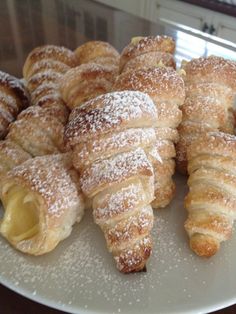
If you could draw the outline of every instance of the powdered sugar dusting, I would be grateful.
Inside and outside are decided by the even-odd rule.
[[[134,209],[140,203],[145,202],[145,196],[141,191],[140,186],[136,184],[132,184],[131,181],[128,186],[121,187],[119,190],[114,193],[106,195],[101,205],[94,209],[94,216],[97,223],[101,220],[106,221],[111,218]]]
[[[169,100],[180,105],[183,103],[185,96],[184,82],[182,78],[178,75],[176,71],[170,68],[165,68],[155,67],[157,68],[145,69],[141,69],[134,71],[125,72],[118,76],[113,87],[113,91],[122,90],[134,90],[143,92],[148,94],[152,97],[158,100],[160,96],[161,97],[165,97]]]
[[[192,254],[188,247],[187,240],[183,228],[183,222],[186,214],[183,210],[183,197],[186,192],[183,178],[178,177],[177,185],[179,189],[178,196],[169,208],[155,213],[155,221],[152,233],[154,244],[153,252],[147,264],[147,272],[125,275],[121,274],[115,269],[113,260],[107,251],[102,232],[93,222],[91,210],[87,211],[85,218],[80,225],[75,226],[71,237],[62,242],[53,252],[44,256],[35,258],[20,254],[11,248],[4,240],[0,238],[0,249],[5,254],[0,254],[1,282],[9,285],[36,300],[40,300],[72,313],[84,312],[88,311],[95,313],[99,311],[105,313],[125,313],[133,311],[138,314],[148,312],[154,314],[157,310],[162,313],[174,312],[180,306],[179,299],[181,298],[183,304],[180,309],[181,313],[196,309],[195,302],[198,298],[204,301],[206,288],[211,292],[207,297],[207,303],[202,304],[202,308],[206,305],[216,306],[216,296],[223,300],[232,300],[235,292],[235,281],[230,279],[234,273],[236,258],[233,248],[236,240],[235,236],[222,247],[222,251],[212,260],[202,260]],[[222,296],[222,289],[227,291],[226,295]],[[219,285],[222,287],[221,291],[217,293]],[[223,280],[226,276],[230,280]],[[212,280],[216,283],[212,287]],[[222,272],[222,268],[228,270]]]
[[[155,106],[151,99],[146,95],[140,92],[123,91],[123,92],[108,93],[108,94],[100,96],[84,104],[81,108],[77,108],[72,112],[69,123],[66,128],[65,135],[71,144],[75,144],[82,141],[86,141],[91,136],[96,137],[96,134],[104,134],[109,132],[112,130],[120,130],[132,122],[135,127],[152,127],[157,115]],[[144,117],[148,118],[145,121]]]
[[[20,164],[30,158],[32,157],[19,146],[13,142],[9,141],[10,140],[6,140],[4,141],[0,141],[0,157],[1,161],[0,166],[0,176],[5,173],[12,168],[17,165]]]
[[[109,185],[121,182],[133,176],[139,175],[143,175],[152,176],[153,174],[151,165],[148,160],[146,155],[142,149],[138,147],[138,149],[125,153],[117,155],[109,159],[105,159],[94,163],[83,172],[80,179],[82,191],[87,195],[94,194],[94,190],[98,189],[107,184]]]
[[[26,187],[42,196],[50,215],[60,215],[65,209],[75,206],[77,201],[77,187],[73,184],[69,173],[67,170],[72,166],[70,161],[68,161],[69,155],[52,155],[50,156],[38,157],[31,159],[16,167],[10,172],[8,174],[8,178],[15,180],[15,182],[19,182]]]

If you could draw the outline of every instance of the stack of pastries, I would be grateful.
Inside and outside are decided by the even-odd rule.
[[[5,140],[0,142],[0,154],[1,158],[0,171],[0,177],[15,166],[32,157],[50,154],[56,154],[65,151],[63,138],[64,126],[67,121],[69,112],[61,97],[59,90],[59,85],[64,73],[71,67],[76,65],[77,59],[75,53],[66,48],[49,45],[45,45],[34,49],[28,56],[23,67],[23,73],[25,84],[24,89],[27,89],[31,106],[23,111],[17,116],[17,120],[10,124],[8,128],[8,133]],[[17,101],[25,107],[25,99]],[[10,82],[13,87],[12,79],[4,79]],[[19,82],[17,88],[22,87]],[[18,91],[19,96],[23,93]],[[14,91],[18,90],[15,87]]]
[[[233,104],[236,94],[236,63],[214,56],[183,62],[181,71],[177,73],[174,56],[175,44],[172,38],[165,36],[133,37],[120,55],[111,44],[101,41],[90,41],[80,46],[73,52],[66,48],[49,45],[36,48],[28,55],[23,68],[24,84],[19,80],[0,71],[0,161],[0,196],[4,209],[4,214],[0,224],[0,233],[16,248],[24,253],[39,255],[49,252],[71,233],[73,224],[81,220],[86,204],[90,204],[93,209],[93,218],[103,231],[108,249],[113,255],[118,269],[124,273],[143,271],[152,250],[152,240],[151,233],[154,217],[152,208],[166,207],[174,196],[175,185],[173,179],[176,156],[178,168],[182,173],[189,172],[189,192],[184,201],[189,214],[184,226],[189,236],[191,249],[198,255],[209,257],[218,252],[221,242],[230,238],[234,219],[236,175],[235,170],[236,138],[233,134],[234,128]]]

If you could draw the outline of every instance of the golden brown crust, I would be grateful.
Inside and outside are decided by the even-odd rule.
[[[178,128],[179,134],[179,140],[176,145],[176,163],[178,171],[183,174],[186,174],[187,168],[187,149],[188,147],[193,141],[211,131],[217,131],[208,124],[200,124],[196,122],[188,121],[183,121]]]
[[[13,142],[9,140],[4,140],[6,141],[0,141],[0,180],[8,171],[12,169],[16,166],[31,158],[31,155],[24,151],[20,146]]]
[[[120,72],[122,72],[124,67],[127,62],[136,57],[143,54],[155,51],[158,51],[173,54],[175,49],[175,43],[171,37],[165,36],[150,36],[146,37],[137,37],[132,40],[131,41],[128,46],[126,46],[123,50],[121,54],[120,63]]]
[[[173,55],[169,53],[157,51],[151,51],[153,52],[146,53],[138,56],[130,60],[125,65],[122,71],[122,72],[133,71],[140,69],[147,69],[155,67],[170,67],[174,69],[176,69],[176,64]]]
[[[81,188],[85,195],[91,198],[101,191],[113,185],[129,179],[133,177],[138,176],[144,180],[145,180],[145,177],[153,177],[153,170],[151,165],[142,149],[137,149],[130,152],[120,154],[116,156],[111,158],[98,161],[87,167],[81,174]]]
[[[23,69],[23,75],[25,79],[28,79],[34,72],[34,70],[32,70],[32,66],[34,68],[35,67],[35,63],[40,61],[43,60],[55,60],[66,65],[70,67],[75,67],[78,63],[78,61],[76,55],[70,50],[64,47],[62,47],[51,45],[43,45],[45,46],[40,46],[31,51],[26,60]],[[54,67],[55,63],[51,63],[48,67],[49,68]]]
[[[112,132],[117,132],[129,128],[152,127],[155,122],[157,116],[157,112],[154,104],[148,95],[139,92],[127,91],[110,93],[98,97],[87,102],[80,108],[76,108],[72,111],[69,123],[67,125],[65,131],[65,140],[67,144],[73,145],[85,142],[92,139],[99,138],[102,134],[106,134]]]
[[[231,157],[232,159],[236,159],[236,139],[234,135],[227,134],[220,132],[208,132],[205,136],[201,136],[196,142],[189,147],[188,152],[188,158],[189,160],[197,156],[201,151],[201,154],[216,155],[217,155],[225,157]]]
[[[125,273],[129,273],[142,271],[145,267],[147,259],[150,257],[152,250],[152,246],[153,246],[151,237],[149,236],[145,236],[147,237],[141,239],[140,242],[136,243],[133,247],[132,249],[128,248],[118,252],[115,254],[115,258],[117,266],[117,267],[121,272]]]
[[[154,209],[158,209],[166,207],[171,201],[174,197],[176,189],[174,181],[171,178],[170,180],[160,186],[155,184],[155,197],[151,204]]]
[[[186,73],[185,80],[192,83],[196,82],[200,83],[213,81],[213,82],[230,87],[234,90],[236,90],[236,62],[229,60],[216,56],[211,56],[206,58],[204,57],[194,59],[189,62],[183,64],[182,67]]]
[[[24,239],[19,241],[15,240],[5,229],[5,223],[4,216],[1,223],[0,228],[1,233],[7,238],[14,247],[25,253],[36,255],[40,255],[48,252],[55,248],[58,243],[65,238],[70,235],[74,223],[82,218],[84,206],[84,202],[78,184],[79,183],[78,176],[72,168],[71,158],[69,154],[56,155],[37,157],[26,162],[10,171],[4,179],[0,195],[5,205],[7,194],[14,185],[25,189],[38,198],[38,206],[36,207],[38,219],[39,230],[32,238]]]
[[[64,128],[57,118],[51,114],[46,111],[48,110],[37,106],[32,106],[27,109],[20,114],[15,122],[11,124],[7,138],[20,146],[27,152],[33,156],[40,156],[44,155],[57,153],[65,151],[63,137]]]
[[[39,106],[41,106],[44,110],[45,113],[57,118],[64,126],[67,123],[69,115],[69,111],[65,105],[61,101],[57,101],[52,99],[50,101],[46,100],[44,103],[42,98],[40,102],[39,101]]]
[[[228,112],[222,106],[220,101],[216,99],[212,98],[207,98],[203,96],[197,96],[199,97],[190,98],[190,97],[186,99],[184,105],[181,107],[183,115],[183,121],[189,120],[190,121],[201,121],[201,123],[209,124],[214,129],[221,129],[226,132],[231,130],[227,128],[228,118]]]
[[[65,73],[72,67],[77,65],[77,58],[73,52],[63,47],[49,45],[37,47],[29,54],[25,62],[23,71],[28,90],[29,88],[32,104],[48,108],[47,111],[51,111],[58,119],[58,120],[64,124],[67,122],[68,112],[59,92],[59,85]]]
[[[55,56],[51,56],[51,59],[48,60],[46,54],[43,59],[37,60],[34,62],[30,68],[25,79],[28,80],[35,75],[41,72],[51,71],[59,73],[63,73],[62,74],[68,71],[68,70],[72,67],[58,60],[57,61],[57,56],[55,53]]]
[[[198,255],[204,257],[210,257],[216,254],[219,249],[219,243],[217,240],[210,236],[201,234],[195,234],[190,240],[190,246],[193,251]]]
[[[150,204],[154,197],[154,183],[153,168],[145,153],[144,149],[156,142],[156,134],[152,127],[157,117],[157,112],[154,104],[148,95],[139,92],[129,91],[105,94],[86,103],[81,107],[75,108],[72,112],[65,133],[65,139],[73,151],[73,164],[81,173],[81,184],[82,190],[87,197],[92,198],[94,220],[101,228],[104,233],[108,248],[112,252],[119,270],[126,273],[142,270],[151,252],[152,246],[150,232],[153,225],[153,214]]]
[[[188,146],[192,140],[208,131],[220,131],[233,134],[234,130],[233,103],[236,92],[236,63],[220,57],[210,56],[211,57],[194,59],[189,62],[185,62],[182,66],[185,74],[183,77],[185,81],[186,89],[186,98],[185,102],[181,108],[183,113],[183,125],[179,128],[180,140],[179,144],[177,146],[177,169],[181,172],[186,173],[186,168],[187,164],[186,157],[186,151]]]
[[[226,134],[219,132],[211,132],[203,134],[190,144],[188,148],[187,156],[189,163],[188,169],[190,174],[188,182],[190,190],[185,199],[185,206],[189,212],[189,216],[185,223],[185,228],[190,238],[190,246],[198,255],[209,257],[215,254],[219,249],[221,242],[230,238],[232,231],[233,221],[235,218],[235,210],[236,200],[235,196],[236,174],[235,168],[236,146],[236,137],[232,135]]]
[[[114,90],[139,90],[146,93],[151,97],[155,104],[157,109],[158,117],[155,124],[156,130],[157,141],[156,145],[146,150],[148,153],[149,159],[152,163],[159,162],[157,156],[162,159],[172,159],[175,155],[175,149],[173,143],[178,142],[178,137],[176,128],[182,120],[182,113],[179,107],[183,104],[185,97],[184,81],[180,75],[170,68],[156,67],[156,68],[136,70],[122,73],[117,79],[113,87]],[[156,200],[151,204],[154,208],[166,206],[171,200],[175,191],[174,184],[171,178],[173,171],[169,172],[165,172],[164,164],[159,164],[159,171],[163,167],[164,176],[160,182],[159,186],[155,187],[156,191],[155,194]],[[158,171],[155,171],[155,166],[154,168],[155,175],[158,179]]]
[[[103,133],[95,139],[85,142],[75,146],[74,149],[75,157],[73,162],[75,167],[80,171],[100,158],[101,154],[104,158],[108,158],[115,154],[127,152],[138,147],[142,147],[147,152],[146,147],[151,147],[155,144],[156,140],[155,132],[153,128],[133,128],[118,132],[103,134]]]
[[[106,42],[102,41],[89,41],[79,46],[75,51],[75,53],[79,61],[79,64],[94,62],[94,60],[97,59],[94,63],[98,63],[99,58],[113,58],[116,63],[119,58],[119,54],[117,50],[110,44]],[[107,60],[102,59],[104,60],[100,62],[106,61]]]
[[[15,120],[19,112],[24,109],[28,107],[29,103],[29,98],[26,90],[22,82],[18,79],[4,72],[0,71],[0,139],[4,138],[8,132],[8,128],[10,123]]]
[[[113,87],[113,91],[130,90],[134,90],[143,92],[148,94],[156,104],[163,102],[169,102],[173,104],[182,105],[185,98],[185,93],[184,82],[181,76],[177,74],[177,72],[170,68],[163,68],[157,67],[150,69],[141,69],[136,71],[130,72],[125,72],[118,76]]]
[[[94,63],[89,63],[87,64],[83,64],[79,66],[68,71],[63,78],[60,88],[61,94],[64,101],[70,109],[72,109],[83,104],[85,102],[102,94],[104,94],[110,91],[115,79],[117,72],[117,68],[113,66],[96,64]]]

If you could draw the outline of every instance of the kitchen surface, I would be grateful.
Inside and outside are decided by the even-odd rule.
[[[128,43],[132,37],[163,34],[173,37],[176,43],[175,59],[179,68],[182,61],[204,56],[216,55],[236,61],[236,1],[207,1],[141,0],[130,1],[120,0],[111,1],[107,0],[94,1],[86,0],[20,0],[1,0],[0,5],[0,21],[2,30],[0,34],[0,70],[5,71],[20,78],[22,77],[22,67],[27,56],[31,50],[37,46],[45,44],[51,44],[68,47],[73,50],[83,43],[89,40],[101,40],[109,42],[120,52]],[[67,313],[73,304],[59,301],[60,295],[50,281],[56,279],[48,274],[48,281],[49,291],[53,290],[55,300],[49,300],[45,294],[41,296],[36,289],[31,290],[30,286],[38,285],[32,280],[24,281],[22,290],[20,281],[14,278],[18,268],[22,269],[15,260],[15,269],[2,271],[0,262],[0,296],[0,313],[8,314],[43,313],[54,314]],[[236,273],[228,274],[228,254],[225,258],[222,254],[218,263],[226,268],[217,269],[217,260],[211,261],[211,277],[209,284],[213,284],[219,279],[214,272],[222,272],[222,276],[235,281]],[[230,314],[236,313],[236,305],[232,305],[236,300],[231,297],[232,292],[229,288],[229,295],[213,312],[211,306],[207,307],[207,297],[203,300],[209,313]],[[184,303],[186,298],[197,309],[201,301],[197,299],[191,302],[194,298],[185,291],[178,301]],[[89,304],[82,304],[80,309],[76,304],[73,308],[74,312],[77,306],[77,313],[95,313],[93,308],[89,309]],[[131,304],[126,311],[116,307],[113,313],[133,313]],[[37,272],[47,268],[47,263],[40,258],[40,265],[38,265]],[[209,283],[202,280],[200,290],[205,288],[205,294],[211,294],[204,285]],[[189,312],[185,308],[183,313],[204,313],[197,310],[193,307]],[[96,290],[96,297],[102,296],[101,302],[102,306],[106,300],[103,293],[99,294]],[[166,313],[173,297],[170,293],[166,308]],[[90,279],[89,286],[97,284],[96,279]],[[35,263],[30,259],[29,269],[33,269]],[[24,268],[27,278],[31,278],[28,269]],[[185,278],[187,283],[185,287],[195,285]],[[38,303],[44,303],[58,309],[53,309]],[[1,248],[8,250],[7,244],[3,243]],[[179,263],[186,264],[187,260],[182,259]],[[23,262],[23,258],[21,253],[18,261]],[[122,303],[122,299],[117,298],[115,302]],[[76,303],[80,303],[80,291]],[[145,293],[145,284],[143,280],[142,288]],[[200,261],[199,269],[205,267]],[[194,266],[193,272],[198,272],[198,268]],[[60,285],[57,290],[63,294]],[[174,282],[172,286],[178,286],[178,282]],[[152,296],[159,291],[151,291]],[[4,255],[5,251],[1,250],[0,255]],[[193,289],[199,290],[198,284]],[[136,290],[132,288],[132,292],[134,295]],[[151,302],[147,300],[147,308]],[[137,305],[140,300],[136,297]],[[189,261],[187,266],[191,268]],[[169,268],[170,274],[173,268]],[[38,302],[31,301],[27,297]],[[98,313],[104,312],[98,309]],[[73,239],[77,238],[74,233]],[[79,289],[83,290],[82,284]],[[73,296],[77,295],[73,291]],[[122,298],[126,298],[125,293]],[[161,285],[157,288],[162,289]],[[222,289],[219,285],[218,290]],[[18,294],[12,290],[18,291]],[[106,277],[107,281],[111,280]],[[52,255],[52,259],[56,256]]]

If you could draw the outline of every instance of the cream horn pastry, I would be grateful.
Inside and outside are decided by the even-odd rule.
[[[140,92],[126,91],[122,92],[109,93],[90,100],[80,107],[75,108],[72,112],[65,133],[65,140],[73,151],[73,164],[81,175],[80,179],[82,191],[92,202],[94,220],[101,228],[104,233],[108,249],[113,254],[118,269],[124,273],[139,271],[144,268],[152,249],[152,242],[150,232],[153,225],[153,213],[150,204],[154,197],[154,185],[153,168],[146,155],[145,150],[152,146],[156,139],[155,131],[153,125],[157,119],[157,111],[150,97]]]
[[[15,120],[19,112],[24,109],[28,107],[29,103],[29,99],[28,94],[21,80],[4,72],[0,71],[0,139],[4,138],[8,132],[9,126],[10,123]]]
[[[69,69],[77,65],[78,61],[76,55],[70,50],[63,47],[51,45],[46,45],[35,48],[31,51],[26,60],[23,69],[23,75],[28,89],[30,93],[32,104],[47,108],[52,111],[56,116],[64,125],[67,121],[68,117],[68,111],[61,97],[59,90],[59,85],[62,77]]]
[[[157,208],[164,207],[170,203],[174,195],[175,189],[175,185],[172,176],[174,174],[175,166],[174,158],[176,154],[174,145],[178,140],[178,135],[177,128],[181,121],[182,117],[182,113],[179,107],[183,104],[185,97],[185,93],[184,82],[181,76],[174,70],[170,68],[160,67],[154,67],[156,68],[145,69],[141,69],[134,71],[125,72],[118,76],[113,87],[113,91],[130,90],[140,91],[148,94],[152,99],[155,104],[158,115],[154,125],[157,139],[156,144],[147,151],[148,156],[153,165],[155,177],[155,199],[152,203],[153,208]],[[156,156],[160,156],[161,160],[155,157]]]
[[[57,246],[59,242],[68,237],[71,233],[73,224],[80,221],[83,215],[84,207],[84,201],[79,186],[79,178],[72,166],[70,154],[66,154],[45,156],[27,160],[27,161],[11,170],[3,180],[1,184],[0,196],[4,209],[4,215],[0,223],[0,232],[10,243],[15,248],[25,253],[36,255],[41,255],[51,251]]]
[[[159,64],[167,67],[171,67],[175,68],[175,61],[173,56],[175,49],[175,44],[174,40],[170,37],[163,35],[154,36],[140,37],[142,36],[133,37],[130,42],[123,50],[121,53],[119,69],[120,73],[131,70],[131,71],[136,70],[142,68],[146,68],[155,67]]]
[[[78,59],[79,63],[79,64],[90,63],[96,63],[104,65],[113,65],[118,67],[119,65],[119,60],[120,56],[118,52],[112,45],[107,42],[93,40],[95,41],[89,41],[79,46],[75,51],[75,53]]]
[[[206,133],[212,131],[219,131],[234,134],[234,124],[233,109],[236,92],[236,62],[227,60],[223,58],[214,56],[209,56],[211,57],[194,59],[189,62],[183,62],[182,68],[185,73],[184,77],[186,92],[186,98],[184,103],[181,107],[183,115],[183,120],[178,129],[179,131],[180,139],[176,147],[177,151],[177,170],[182,173],[187,173],[187,159],[186,154],[188,145],[197,138],[202,136]]]
[[[189,188],[189,192],[185,199],[185,206],[188,211],[188,218],[185,223],[185,227],[190,239],[190,246],[193,251],[200,256],[210,257],[219,251],[221,242],[228,240],[231,236],[233,227],[233,223],[236,217],[236,189],[236,136],[219,132],[209,132],[195,139],[188,147],[187,152],[189,177],[188,182]]]

